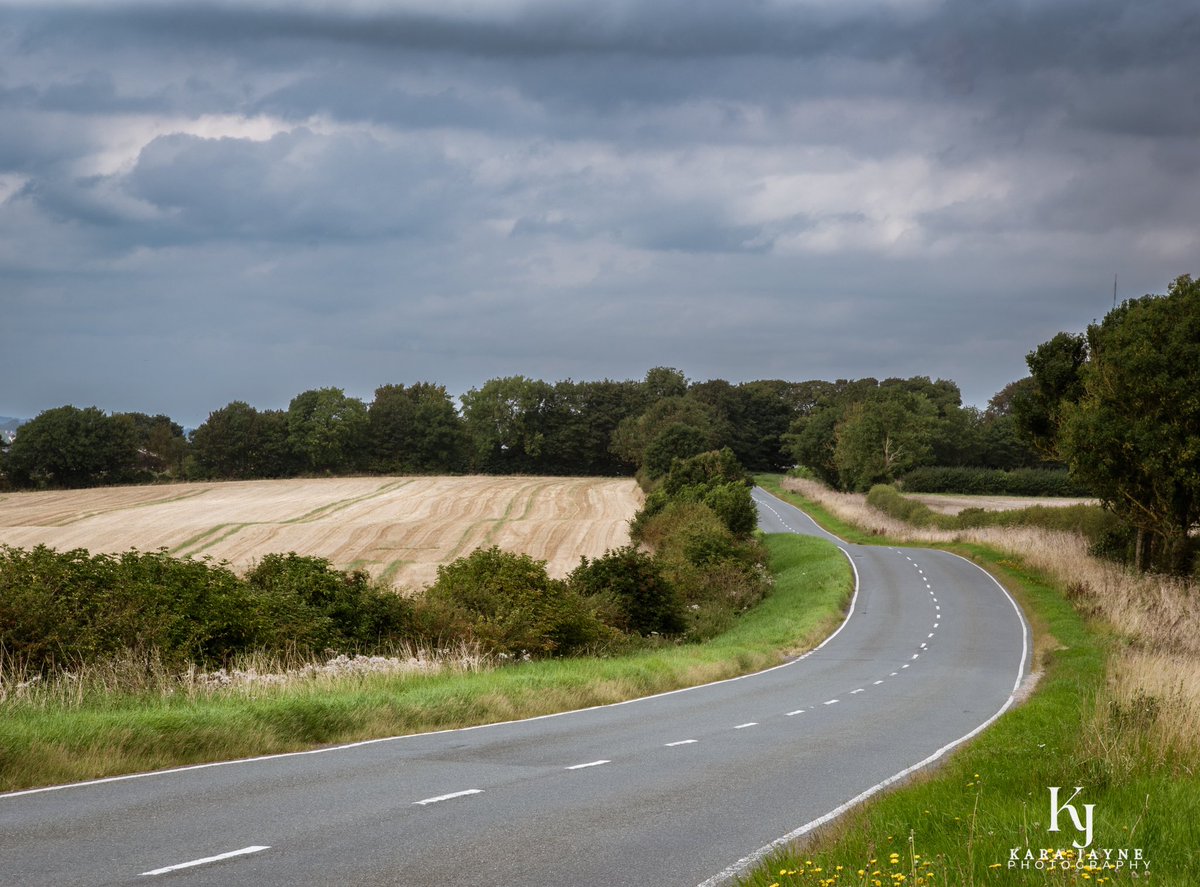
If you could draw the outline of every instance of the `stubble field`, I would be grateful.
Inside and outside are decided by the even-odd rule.
[[[41,543],[62,550],[85,548],[95,553],[166,549],[174,556],[212,557],[242,571],[267,553],[291,551],[326,558],[339,568],[360,568],[401,588],[417,589],[433,581],[438,566],[482,546],[496,545],[547,561],[551,575],[563,576],[577,565],[582,554],[592,558],[629,542],[628,522],[641,503],[641,492],[631,478],[463,477],[370,477],[207,483],[7,494],[0,496],[0,544],[29,548]]]

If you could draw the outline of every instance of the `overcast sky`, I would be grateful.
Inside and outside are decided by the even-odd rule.
[[[557,379],[640,378],[651,365],[675,365],[693,379],[820,378],[926,375],[954,379],[976,405],[1025,372],[1024,354],[1061,329],[1079,330],[1111,308],[1114,273],[1122,298],[1162,291],[1177,274],[1200,272],[1200,5],[1149,0],[623,0],[272,0],[0,3],[0,415],[27,417],[60,404],[165,413],[190,426],[233,399],[279,408],[304,389],[334,385],[368,401],[378,384],[434,380],[459,393],[501,374]]]

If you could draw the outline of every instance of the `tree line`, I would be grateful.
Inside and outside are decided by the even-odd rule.
[[[921,465],[981,465],[1004,468],[1037,464],[1040,455],[1015,436],[1003,391],[985,413],[963,405],[954,382],[924,378],[809,381],[760,380],[736,384],[723,380],[691,381],[674,368],[656,367],[641,380],[548,382],[519,376],[495,378],[461,396],[458,406],[443,385],[427,382],[381,385],[369,404],[334,387],[303,391],[283,410],[261,410],[239,400],[213,411],[190,435],[169,417],[64,406],[46,411],[24,425],[0,459],[2,476],[13,488],[64,488],[179,479],[243,479],[371,473],[479,473],[663,477],[673,460],[727,447],[751,471],[779,471],[799,461],[836,485],[857,490]]]

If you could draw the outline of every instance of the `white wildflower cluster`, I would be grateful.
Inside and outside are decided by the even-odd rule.
[[[396,657],[339,654],[322,663],[309,663],[299,668],[278,672],[260,672],[255,667],[224,669],[196,674],[195,679],[198,684],[213,689],[242,686],[275,686],[311,680],[324,677],[337,678],[379,674],[423,673],[438,670],[442,664],[423,655]]]

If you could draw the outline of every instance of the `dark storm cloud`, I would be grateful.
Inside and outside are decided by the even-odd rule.
[[[578,2],[187,2],[5,4],[0,0],[0,295],[4,300],[0,377],[25,381],[0,392],[0,414],[26,415],[69,400],[175,413],[191,424],[234,397],[278,407],[303,388],[336,383],[364,397],[379,383],[432,377],[460,391],[496,374],[638,377],[651,364],[677,364],[696,377],[949,375],[978,403],[1023,371],[1023,353],[1061,328],[1080,328],[1110,304],[1112,272],[1121,271],[1122,296],[1158,290],[1200,256],[1193,209],[1200,201],[1200,12],[1192,1],[1131,4],[1109,0],[936,2],[929,0]]]

